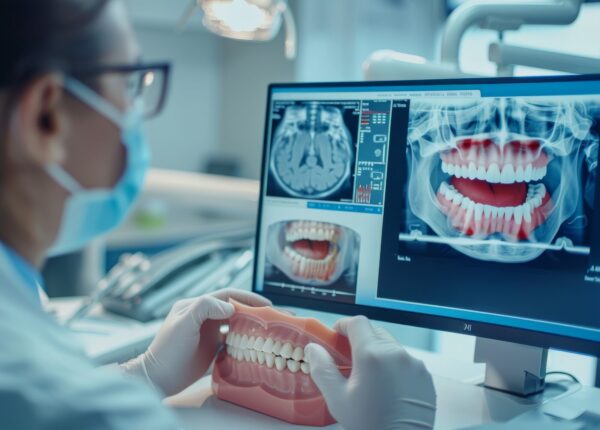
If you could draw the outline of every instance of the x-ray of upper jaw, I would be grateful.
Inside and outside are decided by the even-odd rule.
[[[275,131],[272,142],[272,154],[269,168],[270,176],[287,196],[302,198],[327,198],[339,192],[343,187],[351,189],[351,171],[354,154],[352,137],[345,123],[341,110],[334,106],[312,102],[302,104],[291,105],[286,108],[283,119]]]
[[[549,249],[585,253],[586,247],[576,244],[586,235],[572,228],[572,220],[576,218],[579,231],[589,227],[590,219],[585,215],[593,210],[598,144],[597,126],[600,113],[599,102],[577,98],[559,102],[537,98],[497,98],[489,99],[465,100],[460,104],[443,100],[412,101],[409,123],[407,153],[409,172],[407,199],[410,211],[434,231],[440,241],[474,259],[511,263],[531,261]],[[564,224],[570,224],[572,235],[563,235]],[[422,231],[409,231],[414,236],[422,235]]]

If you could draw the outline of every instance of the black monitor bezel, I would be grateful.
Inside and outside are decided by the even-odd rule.
[[[425,328],[488,338],[546,348],[560,349],[600,357],[600,342],[580,338],[525,329],[504,325],[406,311],[361,305],[318,300],[256,290],[258,257],[253,264],[252,290],[270,299],[277,305],[290,306],[347,315],[364,315],[371,319]],[[582,75],[485,78],[468,78],[396,81],[370,81],[299,83],[279,83],[269,84],[264,128],[262,160],[255,247],[255,255],[257,257],[261,230],[263,199],[266,185],[265,176],[267,165],[267,150],[269,143],[269,121],[273,89],[283,88],[368,87],[385,86],[461,85],[527,83],[545,83],[591,81],[600,81],[600,74]]]

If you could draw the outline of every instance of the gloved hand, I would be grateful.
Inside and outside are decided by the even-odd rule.
[[[388,430],[433,428],[436,406],[436,396],[432,378],[422,362],[409,355],[388,332],[381,328],[374,328],[367,318],[360,316],[338,320],[334,329],[349,338],[352,353],[353,367],[349,378],[345,378],[338,370],[331,356],[322,346],[312,343],[305,346],[305,356],[309,361],[311,377],[323,395],[333,417],[347,430],[362,430],[367,429]]]
[[[134,359],[120,366],[125,373],[144,377],[154,386],[168,396],[178,393],[202,377],[209,368],[224,337],[220,332],[220,327],[234,314],[234,307],[226,301],[230,298],[251,306],[271,306],[270,301],[254,293],[231,289],[225,289],[197,298],[185,299],[175,303],[155,338],[146,352]]]

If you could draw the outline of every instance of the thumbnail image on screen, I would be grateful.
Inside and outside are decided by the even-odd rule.
[[[579,97],[535,98],[502,98],[451,100],[411,100],[406,153],[407,175],[404,196],[406,216],[399,235],[401,253],[440,253],[448,256],[449,245],[458,257],[506,263],[523,263],[538,259],[542,254],[562,263],[568,261],[557,256],[566,254],[585,257],[589,254],[591,238],[590,226],[593,212],[600,131],[600,107],[596,101]]]
[[[345,297],[351,303],[355,297],[360,246],[360,237],[354,230],[334,223],[305,220],[291,220],[276,223],[268,226],[266,244],[266,258],[264,284],[266,289],[286,288],[301,293],[311,292],[336,297],[343,301]]]
[[[274,101],[271,114],[271,128],[270,157],[267,187],[267,195],[278,197],[292,197],[306,199],[323,199],[337,201],[351,201],[353,197],[353,175],[355,163],[355,150],[360,112],[360,102],[354,101]]]

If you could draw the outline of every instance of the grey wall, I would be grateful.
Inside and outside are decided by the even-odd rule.
[[[223,107],[221,100],[221,61],[220,40],[207,32],[195,30],[180,34],[169,28],[136,25],[136,29],[146,60],[171,60],[173,65],[168,103],[161,115],[146,125],[153,151],[153,167],[195,171],[200,170],[207,158],[214,152],[219,140],[219,120]]]

